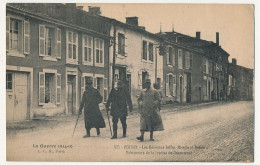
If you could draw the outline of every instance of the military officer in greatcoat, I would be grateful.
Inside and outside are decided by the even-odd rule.
[[[161,100],[159,92],[156,90],[151,89],[151,83],[150,79],[146,79],[145,82],[145,90],[141,92],[140,97],[139,95],[138,101],[143,103],[142,109],[141,107],[140,110],[140,128],[141,136],[137,137],[138,140],[143,141],[144,139],[144,133],[146,132],[150,132],[150,140],[153,141],[154,141],[153,136],[153,132],[156,131],[160,131],[164,130],[163,124],[162,121],[159,110],[160,102]]]
[[[113,125],[113,137],[112,135],[111,139],[116,139],[117,137],[117,125],[119,118],[120,120],[122,125],[123,131],[123,138],[126,137],[126,132],[127,126],[126,122],[127,114],[127,104],[131,113],[133,108],[132,105],[132,101],[130,96],[128,92],[124,87],[124,84],[122,80],[118,80],[118,81],[116,84],[115,82],[115,86],[111,91],[109,95],[109,97],[106,104],[106,108],[108,111],[111,104],[111,113]]]
[[[82,114],[82,110],[84,107],[84,119],[85,123],[86,135],[82,137],[85,138],[90,137],[90,132],[91,128],[96,128],[97,134],[98,137],[100,134],[100,128],[105,128],[105,126],[106,126],[102,115],[99,108],[99,104],[101,103],[103,98],[100,94],[98,90],[93,87],[92,84],[93,84],[92,79],[90,79],[86,81],[86,91],[84,91],[83,97],[80,105],[79,112],[80,116]]]

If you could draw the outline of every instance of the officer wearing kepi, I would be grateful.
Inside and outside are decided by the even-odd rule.
[[[127,126],[126,122],[127,114],[127,104],[131,113],[133,108],[132,105],[132,101],[130,96],[128,92],[124,87],[124,84],[122,80],[118,80],[118,83],[115,83],[115,86],[111,91],[109,95],[109,97],[106,104],[106,108],[108,111],[111,104],[111,113],[113,125],[113,137],[112,135],[111,139],[116,139],[117,137],[117,127],[118,119],[120,119],[123,129],[123,138],[126,137],[126,132]]]
[[[103,98],[100,94],[99,91],[92,86],[93,82],[92,79],[88,79],[86,82],[86,89],[84,92],[82,100],[80,105],[79,112],[80,116],[82,114],[82,110],[84,106],[84,117],[86,132],[87,134],[84,136],[82,137],[85,138],[90,137],[90,132],[91,128],[96,128],[97,134],[99,137],[100,133],[100,128],[105,128],[105,126],[106,126],[102,115],[99,108],[99,104],[101,103]]]

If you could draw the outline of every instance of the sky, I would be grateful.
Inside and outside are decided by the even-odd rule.
[[[125,17],[137,16],[139,19],[139,26],[145,26],[147,31],[154,33],[160,32],[160,25],[163,32],[166,31],[172,31],[173,27],[175,31],[195,37],[196,31],[200,31],[201,35],[201,39],[216,42],[216,32],[219,32],[220,38],[220,46],[230,54],[229,61],[233,58],[237,58],[237,64],[249,68],[254,68],[254,6],[250,5],[223,5],[219,4],[209,5],[187,4],[76,4],[79,5],[84,6],[84,10],[88,11],[88,6],[97,6],[101,7],[102,15],[107,17],[114,18],[122,22],[125,22]]]

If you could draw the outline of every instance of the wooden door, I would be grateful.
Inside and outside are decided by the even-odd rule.
[[[18,72],[14,72],[13,75],[13,87],[12,92],[10,91],[7,92],[7,121],[22,121],[27,119],[28,105],[28,74],[26,73]]]
[[[68,85],[68,94],[67,99],[68,113],[71,114],[73,113],[73,83],[69,81],[67,85]]]

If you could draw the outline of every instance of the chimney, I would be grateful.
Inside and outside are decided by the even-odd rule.
[[[67,6],[72,9],[75,9],[76,8],[76,4],[74,3],[66,3],[66,7]]]
[[[196,38],[199,39],[200,39],[200,32],[198,32],[200,31],[196,32]]]
[[[101,12],[100,7],[88,6],[89,12],[90,14],[95,15],[101,15]]]
[[[78,6],[76,7],[80,10],[83,10],[83,6]]]
[[[126,23],[129,24],[136,26],[138,26],[138,17],[126,17]]]
[[[216,32],[216,44],[219,45],[219,32]]]
[[[237,61],[236,58],[232,58],[232,64],[237,65]]]
[[[138,27],[142,29],[145,30],[145,27],[143,26],[140,26]]]

